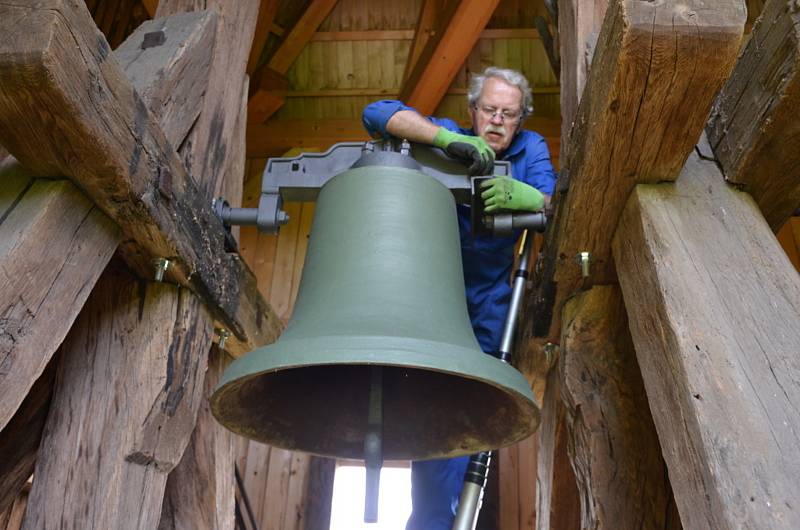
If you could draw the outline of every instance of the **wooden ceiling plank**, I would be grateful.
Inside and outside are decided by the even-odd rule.
[[[458,2],[452,2],[440,19],[440,24],[433,38],[429,39],[414,68],[405,80],[399,98],[425,115],[433,113],[483,31],[500,0],[462,0]]]
[[[787,0],[774,0],[767,3],[733,72],[718,96],[707,127],[708,139],[728,181],[741,186],[753,196],[773,230],[777,232],[800,205],[800,122],[797,118],[797,111],[800,105],[800,14],[796,2]]]
[[[251,46],[246,70],[248,74],[252,74],[258,66],[259,61],[265,45],[269,36],[271,28],[278,10],[279,0],[261,0],[253,41]]]

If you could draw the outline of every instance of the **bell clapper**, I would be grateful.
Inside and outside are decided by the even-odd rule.
[[[366,483],[364,523],[375,523],[378,519],[378,506],[380,474],[383,461],[382,450],[383,424],[383,398],[382,394],[383,386],[383,371],[381,366],[371,366],[368,417],[368,425],[364,442],[364,452],[366,472]]]

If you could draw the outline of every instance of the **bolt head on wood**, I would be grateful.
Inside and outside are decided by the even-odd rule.
[[[155,270],[155,280],[159,282],[163,281],[164,274],[168,269],[170,265],[170,260],[163,258],[157,258],[154,260]]]

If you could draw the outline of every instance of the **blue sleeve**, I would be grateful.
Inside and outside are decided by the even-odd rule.
[[[552,196],[555,186],[556,176],[551,161],[549,150],[545,140],[540,134],[533,134],[531,141],[526,148],[525,172],[524,181],[533,186],[543,193]]]
[[[371,103],[364,108],[362,115],[362,124],[367,131],[373,138],[386,137],[390,135],[386,132],[386,125],[391,117],[397,112],[403,110],[410,110],[416,112],[416,109],[406,105],[400,101],[394,100],[382,100]],[[464,133],[464,130],[459,127],[453,120],[427,117],[433,123],[455,132]]]

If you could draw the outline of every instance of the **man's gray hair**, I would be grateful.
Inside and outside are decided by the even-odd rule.
[[[470,106],[476,106],[483,89],[485,81],[490,78],[498,78],[513,86],[519,88],[522,94],[522,118],[523,120],[533,113],[533,100],[532,91],[529,83],[523,74],[516,70],[496,67],[488,67],[480,74],[476,74],[471,77],[468,95],[468,101]]]

